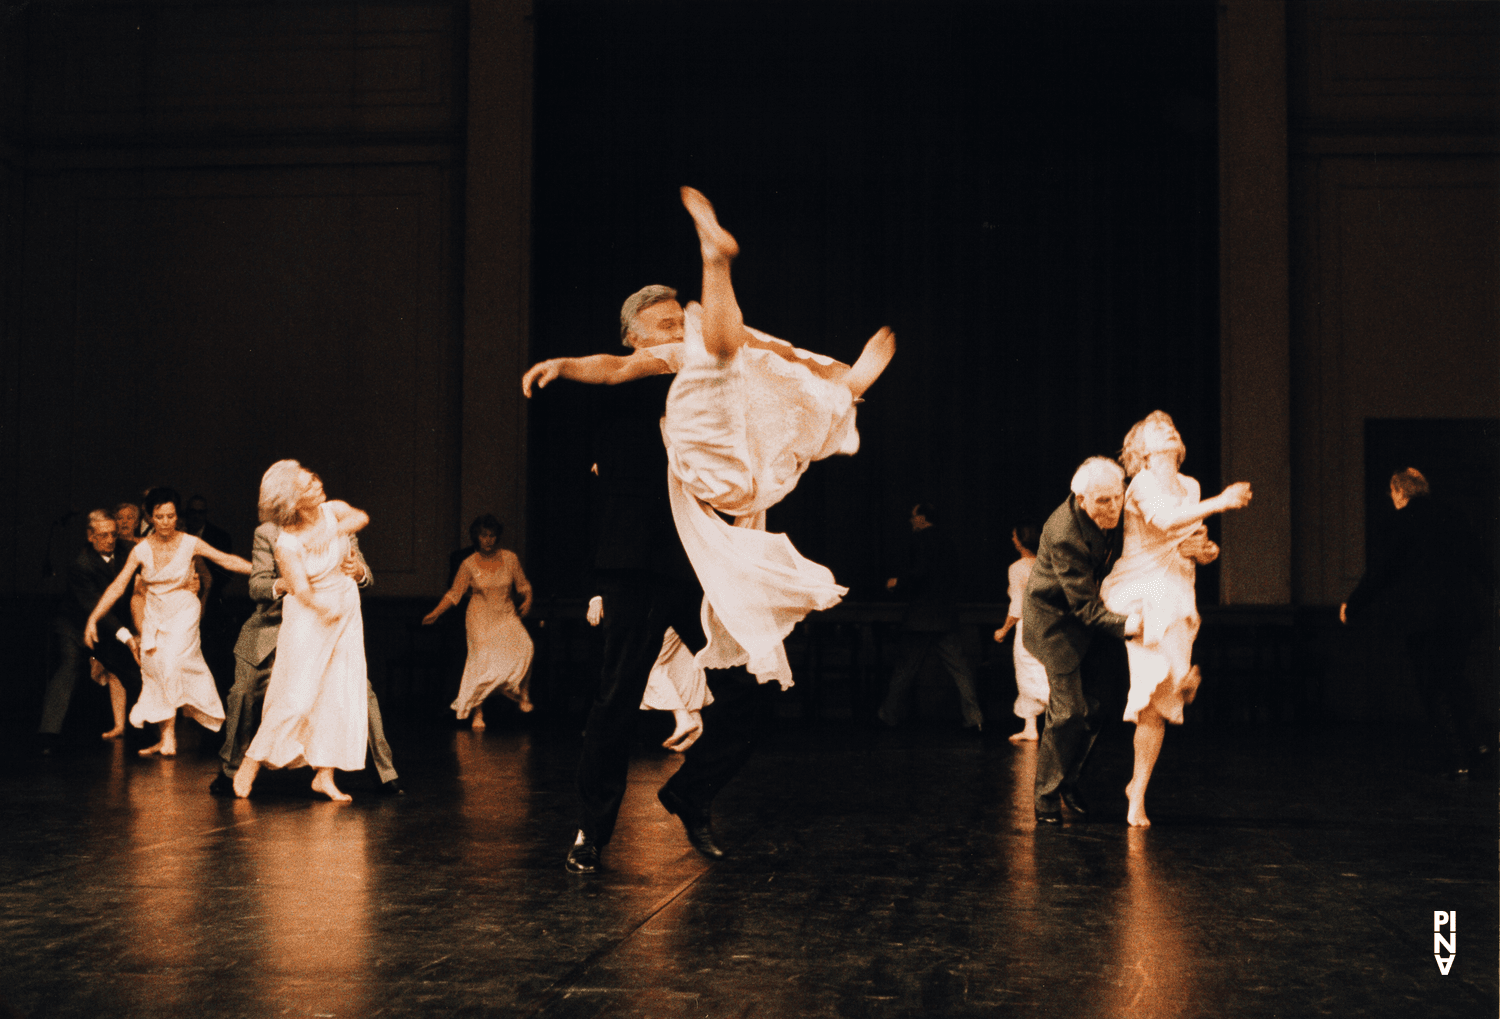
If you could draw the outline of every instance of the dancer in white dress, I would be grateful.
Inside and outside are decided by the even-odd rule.
[[[765,511],[786,496],[812,461],[858,450],[854,405],[885,368],[895,351],[894,335],[884,327],[873,336],[852,368],[746,327],[732,287],[729,267],[739,251],[737,241],[718,224],[713,208],[703,194],[685,186],[681,197],[697,228],[703,265],[702,305],[689,304],[677,334],[656,338],[627,357],[608,355],[547,360],[532,367],[522,379],[525,394],[559,377],[584,382],[614,384],[658,374],[675,373],[662,424],[669,462],[668,483],[673,515],[683,546],[704,590],[703,625],[708,644],[695,657],[702,668],[727,668],[744,663],[760,682],[792,683],[782,640],[808,612],[836,605],[845,592],[827,568],[801,557],[785,535],[765,532]],[[734,518],[732,527],[718,514]]]
[[[124,595],[139,568],[145,587],[145,603],[138,646],[142,677],[142,694],[128,716],[132,725],[139,728],[147,722],[159,723],[160,739],[156,744],[138,752],[142,755],[174,756],[176,749],[175,721],[179,709],[209,730],[219,731],[225,715],[212,675],[203,659],[199,639],[200,603],[197,586],[190,579],[195,570],[194,558],[200,556],[233,573],[250,574],[252,564],[240,557],[221,552],[199,539],[177,531],[177,507],[182,500],[174,490],[159,487],[148,494],[145,505],[153,526],[151,534],[132,548],[120,573],[105,590],[85,625],[84,640],[91,649],[98,642],[97,622]]]
[[[274,768],[310,766],[315,769],[312,789],[342,803],[352,799],[336,787],[332,770],[359,771],[365,766],[368,726],[367,674],[360,598],[355,581],[342,569],[351,536],[369,524],[368,515],[344,502],[327,500],[319,477],[293,460],[282,460],[269,467],[260,484],[259,513],[262,522],[273,521],[282,529],[274,549],[278,570],[291,595],[284,600],[276,654],[263,705],[261,724],[232,783],[237,797],[248,797],[261,764]]]
[[[669,711],[674,715],[674,731],[662,744],[666,749],[681,753],[686,751],[703,733],[702,710],[714,702],[705,671],[675,629],[668,625],[664,633],[660,651],[650,671],[639,709]],[[590,626],[598,626],[603,620],[603,597],[596,595],[588,603],[586,618]]]
[[[1012,530],[1012,541],[1020,556],[1008,569],[1008,588],[1009,606],[1006,622],[993,636],[998,644],[1014,629],[1013,662],[1018,692],[1013,711],[1024,723],[1023,730],[1008,737],[1014,743],[1038,741],[1037,718],[1045,712],[1050,694],[1045,668],[1023,645],[1021,619],[1025,590],[1035,562],[1040,533],[1034,525],[1024,524]]]
[[[516,554],[497,545],[504,526],[492,515],[485,514],[472,523],[469,536],[478,550],[463,561],[450,589],[421,623],[431,625],[448,609],[457,606],[468,592],[471,596],[466,615],[467,656],[458,696],[450,706],[461,720],[472,716],[471,729],[484,731],[483,702],[496,691],[516,702],[523,713],[534,710],[528,692],[534,645],[520,619],[529,613],[533,593]],[[518,611],[513,598],[513,592],[522,598]]]
[[[1199,683],[1199,671],[1191,663],[1191,649],[1201,621],[1196,608],[1195,565],[1214,561],[1219,548],[1208,539],[1202,521],[1212,514],[1248,506],[1253,493],[1247,482],[1232,483],[1218,496],[1201,501],[1199,482],[1178,472],[1186,449],[1169,415],[1157,410],[1131,428],[1125,439],[1121,460],[1131,480],[1124,504],[1124,543],[1121,557],[1099,589],[1106,608],[1121,614],[1140,613],[1143,632],[1126,643],[1131,678],[1124,720],[1136,723],[1134,773],[1126,791],[1129,801],[1127,818],[1130,826],[1150,826],[1145,809],[1146,789],[1164,737],[1166,723],[1182,724],[1184,704],[1193,700]]]

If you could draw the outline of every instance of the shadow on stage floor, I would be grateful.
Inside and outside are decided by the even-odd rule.
[[[602,876],[574,878],[561,865],[572,831],[576,730],[508,724],[481,735],[460,731],[397,734],[394,744],[407,796],[383,799],[364,775],[344,778],[356,801],[343,807],[304,794],[308,772],[267,776],[253,801],[216,800],[205,792],[216,765],[204,754],[140,761],[117,744],[17,760],[0,782],[0,999],[19,1017],[61,1017],[750,1016],[1493,1016],[1497,1014],[1497,791],[1492,779],[1455,784],[1427,776],[1421,752],[1387,730],[1171,730],[1152,788],[1150,831],[1123,826],[1129,733],[1117,726],[1102,742],[1086,786],[1101,820],[1036,832],[1030,803],[1034,748],[936,726],[894,731],[834,725],[779,728],[716,805],[716,827],[731,857],[716,864],[696,856],[653,795],[676,759],[643,749]],[[1433,957],[1433,911],[1458,912],[1457,958],[1445,976]]]

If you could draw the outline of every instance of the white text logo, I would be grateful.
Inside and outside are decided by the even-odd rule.
[[[1456,911],[1434,911],[1434,955],[1441,974],[1447,976],[1456,957]],[[1442,933],[1446,927],[1447,934]],[[1443,952],[1448,953],[1445,958]]]

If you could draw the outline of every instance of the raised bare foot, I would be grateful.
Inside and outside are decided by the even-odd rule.
[[[1145,828],[1151,826],[1151,822],[1146,814],[1144,804],[1144,795],[1137,797],[1135,793],[1135,788],[1133,784],[1129,784],[1124,788],[1129,802],[1127,813],[1127,822],[1129,826]]]
[[[471,729],[476,732],[483,731],[487,728],[483,715],[482,710],[475,710],[472,716]]]
[[[124,729],[124,725],[118,725],[113,728],[101,734],[101,740],[112,740],[120,737],[123,733]]]
[[[738,242],[718,223],[713,206],[702,193],[692,187],[684,186],[680,188],[681,201],[694,220],[699,238],[702,257],[705,262],[734,259],[739,253]]]
[[[144,757],[150,756],[156,754],[161,753],[163,749],[163,742],[159,741],[158,743],[149,747],[138,750],[138,755]]]
[[[251,791],[253,783],[260,766],[260,762],[254,759],[245,757],[233,778],[233,788],[236,798],[247,798]]]
[[[1035,742],[1038,738],[1035,733],[1029,733],[1024,730],[1008,737],[1009,741],[1016,744],[1027,742]]]
[[[352,797],[338,789],[334,782],[331,769],[319,769],[316,774],[311,784],[312,789],[327,796],[335,802],[352,802]]]
[[[867,341],[859,358],[844,377],[844,383],[850,390],[855,399],[859,399],[878,378],[893,358],[896,347],[895,334],[887,327],[883,327]]]

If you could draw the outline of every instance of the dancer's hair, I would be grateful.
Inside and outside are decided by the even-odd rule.
[[[144,501],[144,506],[147,518],[152,517],[159,506],[170,502],[180,514],[182,502],[179,492],[169,487],[157,487],[150,490],[146,495]]]
[[[1409,501],[1413,496],[1430,494],[1430,486],[1424,475],[1415,468],[1409,467],[1392,475],[1389,485]]]
[[[1028,523],[1016,525],[1014,532],[1017,541],[1030,552],[1037,553],[1039,546],[1040,532],[1035,525]]]
[[[503,531],[503,525],[493,514],[485,513],[474,520],[469,527],[470,544],[478,548],[478,536],[481,531],[490,531],[496,536],[497,542]]]
[[[287,459],[275,463],[263,474],[258,499],[258,517],[261,522],[273,522],[283,529],[297,523],[299,506],[303,493],[302,466],[297,460]]]
[[[677,298],[677,291],[664,285],[654,284],[645,287],[630,295],[622,305],[620,317],[620,332],[622,344],[630,348],[635,346],[630,337],[635,318],[640,312],[653,305]]]
[[[1171,415],[1157,409],[1131,427],[1124,440],[1120,456],[1120,460],[1127,477],[1134,477],[1147,467],[1148,457],[1144,447],[1144,432],[1147,425],[1154,423],[1163,423],[1176,429]],[[1180,468],[1185,455],[1185,446],[1177,455],[1177,467]]]
[[[106,522],[115,523],[114,515],[106,509],[93,509],[88,515],[88,529],[90,533],[94,532],[99,524]]]
[[[1079,496],[1086,496],[1094,487],[1104,484],[1117,484],[1123,487],[1125,474],[1119,463],[1110,458],[1102,456],[1088,457],[1078,468],[1071,481],[1071,492]]]

